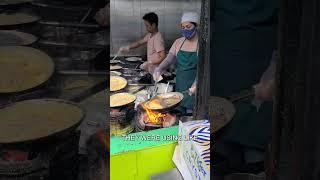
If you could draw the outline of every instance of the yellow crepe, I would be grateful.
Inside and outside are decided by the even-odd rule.
[[[52,60],[48,55],[41,51],[33,48],[20,46],[4,46],[0,48],[0,93],[5,93],[18,92],[33,88],[41,84],[46,81],[50,78],[54,71],[54,64]]]
[[[16,13],[14,14],[0,14],[0,26],[11,25],[15,25],[29,23],[34,22],[40,19],[39,17],[26,14],[22,13]]]
[[[110,70],[117,70],[122,69],[122,67],[117,65],[115,66],[110,66]]]
[[[127,80],[119,76],[111,76],[110,79],[110,91],[117,91],[122,89],[126,87],[127,83]]]
[[[42,100],[28,100],[19,102],[7,107],[0,109],[0,124],[1,122],[0,131],[0,143],[20,142],[23,141],[34,140],[42,137],[46,137],[50,135],[61,131],[71,127],[80,122],[84,115],[83,110],[77,106],[60,100]]]
[[[132,94],[128,93],[120,93],[112,95],[110,97],[110,107],[118,107],[126,105],[131,103],[135,101],[136,100],[136,96]]]
[[[156,100],[153,100],[148,103],[147,104],[147,108],[150,109],[160,109],[164,107],[160,104],[160,103],[158,99],[154,99]]]

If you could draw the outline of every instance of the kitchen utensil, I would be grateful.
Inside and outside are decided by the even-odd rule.
[[[142,71],[142,69],[137,69],[127,68],[123,68],[121,69],[127,70],[138,71]]]
[[[228,97],[229,100],[233,103],[235,102],[247,100],[253,98],[255,96],[255,92],[254,88],[249,88],[251,89],[244,90],[234,95]]]
[[[173,90],[173,86],[169,84],[167,87],[167,84],[163,83],[157,83],[157,85],[156,87],[154,86],[148,88],[152,90],[152,91],[156,91],[157,94],[161,94],[169,92],[172,92]],[[156,89],[157,86],[157,90]]]
[[[130,86],[155,86],[152,84],[140,84],[132,83],[127,84]]]
[[[170,83],[168,81],[165,91],[165,93],[167,93],[169,86]]]
[[[118,52],[111,61],[113,61],[118,57],[119,53],[120,52]]]

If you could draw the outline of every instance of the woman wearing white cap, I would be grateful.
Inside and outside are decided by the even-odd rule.
[[[181,29],[182,37],[176,40],[173,44],[167,56],[163,62],[155,69],[153,77],[156,82],[165,69],[166,70],[171,64],[176,63],[176,91],[180,92],[188,90],[190,95],[194,93],[196,85],[196,79],[198,56],[198,35],[199,17],[197,13],[193,12],[184,13],[181,19]],[[184,110],[192,110],[193,106],[194,96],[188,96],[183,99],[181,106]]]

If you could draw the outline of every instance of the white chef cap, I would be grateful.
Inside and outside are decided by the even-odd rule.
[[[198,13],[194,12],[185,12],[182,17],[181,19],[181,23],[188,22],[193,22],[199,25],[199,17]]]

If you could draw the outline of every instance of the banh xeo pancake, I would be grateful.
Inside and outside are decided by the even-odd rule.
[[[0,120],[1,124],[0,129],[0,143],[11,143],[35,140],[60,132],[68,128],[72,127],[78,123],[83,119],[84,115],[84,111],[77,106],[66,102],[61,100],[39,99],[29,100],[18,102],[10,106],[0,109]]]
[[[122,67],[117,65],[113,66],[110,66],[110,70],[117,70],[122,69]]]
[[[161,100],[159,98],[155,98],[146,103],[147,108],[150,109],[161,109],[165,107],[163,106]]]
[[[110,91],[117,91],[122,89],[126,87],[127,83],[127,80],[119,76],[110,76]]]
[[[36,16],[30,15],[23,13],[7,14],[4,13],[0,14],[0,26],[16,25],[28,23],[34,22],[40,19],[40,18]]]
[[[48,55],[41,51],[33,48],[20,46],[4,46],[0,48],[0,93],[7,93],[18,92],[33,88],[39,85],[48,80],[54,71],[54,64],[52,60]]]
[[[132,94],[128,93],[116,93],[118,94],[111,95],[110,98],[110,107],[118,107],[126,105],[131,103],[135,101],[136,100],[136,96]]]
[[[33,2],[35,0],[0,0],[0,5],[2,6],[7,5],[11,5],[25,3]]]
[[[13,30],[0,30],[0,46],[8,46],[17,45],[15,46],[22,45],[28,45],[34,43],[37,39],[38,38],[30,34],[17,31]]]
[[[149,109],[161,109],[173,106],[177,104],[181,101],[181,97],[177,94],[173,93],[167,93],[165,94],[159,95],[155,97],[146,103],[146,107]]]

